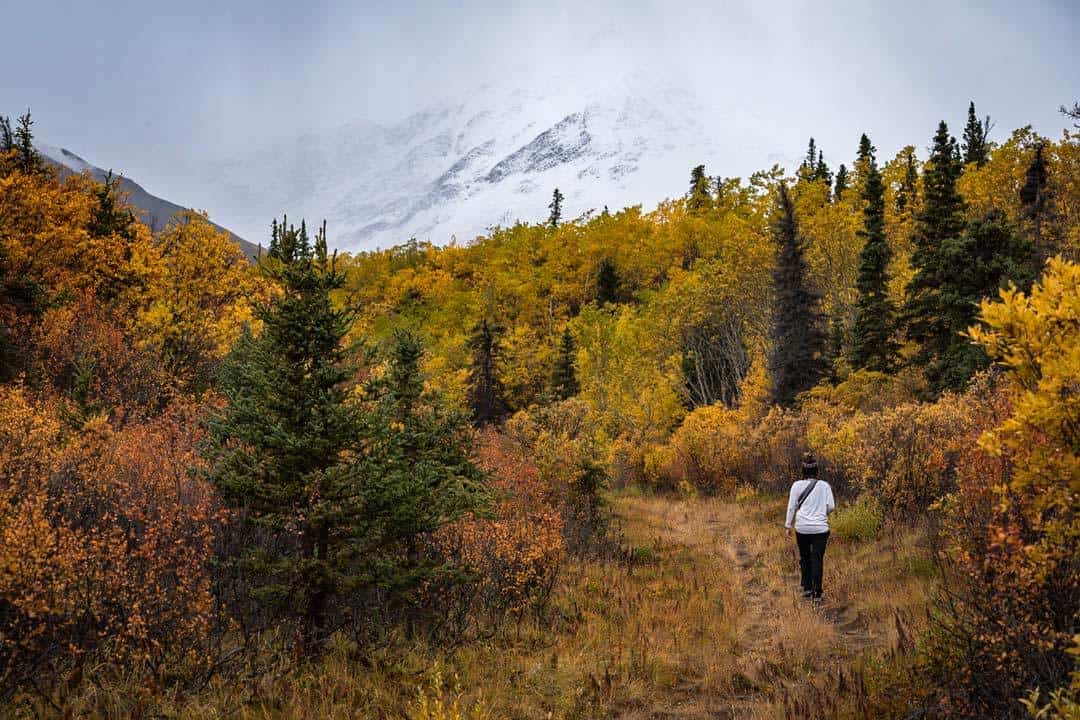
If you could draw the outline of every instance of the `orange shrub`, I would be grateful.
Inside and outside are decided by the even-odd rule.
[[[807,408],[809,418],[808,441],[824,462],[831,479],[852,483],[859,491],[871,494],[889,507],[917,514],[956,488],[958,463],[975,449],[978,438],[1000,412],[1001,394],[994,388],[991,376],[984,376],[963,394],[947,394],[934,403],[909,402],[869,412],[853,411],[841,406],[817,403]]]
[[[1013,289],[1001,292],[1000,301],[981,305],[984,324],[969,332],[1005,370],[1003,399],[977,450],[960,469],[959,491],[946,504],[945,532],[949,549],[949,581],[943,584],[942,608],[930,646],[929,669],[936,683],[944,689],[951,714],[968,717],[1008,717],[1021,715],[1019,700],[1039,690],[1059,708],[1035,709],[1039,717],[1076,717],[1080,708],[1080,678],[1076,630],[1080,592],[1080,410],[1080,266],[1052,258],[1041,280],[1026,294]]]
[[[32,402],[21,388],[0,387],[0,544],[0,699],[30,682],[43,689],[91,656],[105,662],[101,667],[154,673],[207,662],[198,652],[207,633],[213,605],[207,568],[219,516],[211,489],[188,472],[197,463],[190,411],[175,410],[154,421],[115,431],[100,417],[87,422],[85,431],[65,444],[54,402]]]
[[[57,391],[75,403],[80,414],[106,413],[120,424],[131,417],[140,417],[160,409],[171,381],[162,366],[160,358],[141,348],[132,336],[113,320],[90,292],[83,294],[75,304],[49,309],[34,333],[37,377],[48,382]]]
[[[504,432],[520,453],[528,457],[536,466],[541,484],[550,490],[552,503],[560,510],[563,520],[563,535],[568,549],[574,552],[590,551],[603,532],[606,521],[602,493],[609,476],[598,459],[600,450],[592,435],[591,417],[588,405],[577,397],[516,413],[505,425]],[[635,472],[639,472],[642,452],[639,448],[634,454]],[[615,447],[628,447],[626,443],[616,442]]]
[[[507,612],[523,612],[531,601],[546,599],[566,550],[562,534],[563,520],[555,490],[542,480],[537,468],[511,440],[490,430],[481,435],[477,453],[477,463],[490,474],[490,486],[500,495],[493,508],[493,517],[471,517],[441,528],[435,533],[433,541],[438,552],[473,577],[458,600],[473,607],[456,608],[463,618],[470,609],[485,610],[494,619]]]
[[[30,176],[15,172],[0,178],[0,240],[5,249],[5,270],[9,277],[42,284],[53,291],[95,291],[104,296],[125,285],[142,282],[156,255],[150,231],[145,225],[136,222],[129,236],[110,234],[95,236],[89,229],[101,184],[86,176],[72,175],[60,181],[51,172],[45,176]]]
[[[667,467],[660,470],[660,475],[673,484],[687,483],[698,490],[712,493],[724,487],[732,487],[736,481],[735,475],[743,449],[742,438],[747,429],[741,426],[738,413],[721,405],[712,405],[699,408],[690,413],[673,435],[666,455]]]
[[[667,449],[667,465],[659,471],[659,476],[673,486],[686,483],[700,491],[708,493],[733,489],[736,485],[778,487],[790,481],[805,446],[804,435],[805,418],[796,412],[773,407],[760,419],[751,419],[743,409],[732,410],[718,404],[697,409],[688,416],[674,434]]]

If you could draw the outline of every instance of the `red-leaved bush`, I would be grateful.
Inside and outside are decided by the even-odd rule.
[[[438,552],[471,576],[471,581],[457,588],[455,592],[464,593],[473,609],[484,610],[494,619],[507,613],[522,613],[532,601],[545,599],[550,591],[566,549],[562,532],[564,523],[556,490],[543,481],[536,467],[515,443],[492,430],[480,435],[477,450],[477,463],[491,475],[489,485],[498,494],[490,517],[470,517],[444,527],[435,533],[433,543]],[[470,608],[458,608],[462,618],[466,617]]]
[[[31,684],[42,692],[71,672],[83,675],[87,659],[108,660],[92,666],[161,675],[195,671],[208,660],[199,653],[207,634],[213,606],[208,568],[216,528],[221,519],[212,491],[189,471],[200,462],[194,446],[192,410],[184,408],[169,410],[156,420],[115,430],[100,416],[89,420],[77,437],[65,437],[55,400],[32,400],[21,387],[0,387],[0,700]]]

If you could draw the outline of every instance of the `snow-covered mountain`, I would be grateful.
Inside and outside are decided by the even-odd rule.
[[[127,194],[129,200],[139,211],[140,219],[155,231],[163,229],[174,216],[187,209],[178,204],[151,194],[136,182],[115,172],[117,177],[120,191]],[[44,158],[61,172],[67,172],[79,174],[87,173],[100,182],[104,181],[107,174],[105,170],[90,163],[68,149],[35,142],[35,147]],[[248,256],[254,257],[258,251],[258,246],[248,242],[231,232],[226,230],[235,242],[237,242]],[[220,229],[226,229],[215,224]]]
[[[738,175],[769,157],[757,139],[768,137],[768,128],[750,114],[706,105],[696,94],[664,81],[650,84],[629,80],[600,89],[543,91],[486,86],[464,98],[436,104],[393,124],[355,121],[329,131],[311,133],[255,149],[204,169],[191,190],[203,207],[250,239],[265,238],[270,219],[287,212],[291,219],[328,220],[331,243],[350,250],[391,246],[415,237],[441,244],[451,240],[468,241],[491,226],[544,220],[554,187],[564,193],[564,218],[609,206],[612,210],[639,203],[651,208],[657,201],[684,193],[692,166],[705,162],[709,174]],[[724,127],[726,137],[716,137],[715,127]]]

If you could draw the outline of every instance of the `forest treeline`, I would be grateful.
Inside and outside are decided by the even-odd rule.
[[[466,244],[441,247],[414,241],[381,252],[331,254],[327,229],[273,220],[265,253],[254,264],[203,216],[190,212],[153,236],[109,180],[56,176],[34,150],[30,115],[0,125],[0,694],[5,707],[63,712],[64,698],[125,680],[125,703],[150,712],[223,678],[281,671],[347,641],[357,656],[418,635],[446,645],[469,642],[528,612],[541,617],[567,557],[619,552],[605,534],[604,489],[632,486],[693,494],[783,487],[800,452],[816,451],[853,517],[903,525],[934,517],[941,576],[924,636],[877,679],[873,716],[1075,717],[1080,475],[1080,134],[1068,129],[1055,141],[1024,127],[996,144],[972,105],[959,143],[942,121],[921,160],[913,145],[886,160],[863,134],[851,161],[831,169],[814,140],[792,176],[775,167],[742,180],[691,169],[689,191],[649,212],[637,207],[562,219],[562,193],[555,189],[547,221],[497,229]]]

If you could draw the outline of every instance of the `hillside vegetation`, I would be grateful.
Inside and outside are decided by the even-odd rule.
[[[1078,717],[1080,401],[1080,134],[1047,140],[1025,127],[996,144],[971,105],[961,143],[940,123],[925,159],[910,146],[886,162],[864,134],[851,161],[831,169],[813,141],[794,175],[775,167],[742,181],[691,168],[688,191],[650,211],[636,207],[564,219],[557,189],[546,222],[495,229],[467,244],[437,247],[414,240],[389,250],[349,255],[330,252],[333,229],[272,219],[266,254],[253,263],[202,215],[189,213],[155,234],[138,222],[114,183],[54,175],[34,149],[30,116],[0,124],[0,715],[69,717],[746,718]],[[826,602],[816,607],[796,598],[794,545],[782,534],[783,497],[804,452],[815,452],[840,501],[826,563]]]

